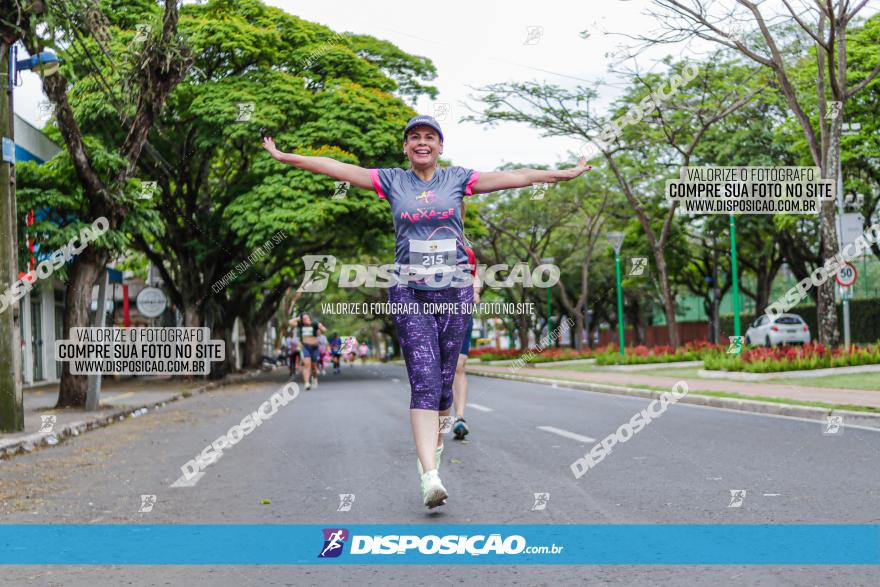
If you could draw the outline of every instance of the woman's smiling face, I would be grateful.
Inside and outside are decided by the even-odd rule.
[[[437,132],[432,128],[428,126],[416,126],[410,130],[406,137],[404,145],[404,151],[410,162],[413,167],[430,167],[435,165],[442,151],[443,145]]]

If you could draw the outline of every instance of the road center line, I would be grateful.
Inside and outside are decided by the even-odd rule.
[[[574,433],[550,426],[539,426],[536,428],[552,433],[583,443],[592,443],[596,441],[596,439]]]

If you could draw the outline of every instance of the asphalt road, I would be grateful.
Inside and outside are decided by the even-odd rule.
[[[172,487],[181,475],[180,467],[281,388],[286,380],[280,375],[203,394],[40,451],[0,463],[0,512],[4,523],[307,524],[453,524],[880,523],[880,432],[849,428],[838,434],[823,434],[824,424],[686,405],[675,405],[578,480],[571,473],[570,464],[648,404],[648,400],[472,376],[467,418],[472,431],[466,444],[447,439],[441,476],[450,494],[448,504],[431,514],[420,504],[419,483],[408,417],[409,394],[404,367],[386,365],[346,367],[342,375],[323,377],[318,390],[305,391],[207,468],[194,485]],[[532,585],[585,584],[658,585],[880,585],[880,568],[859,566],[412,566],[53,566],[7,566],[0,569],[1,585],[188,585],[325,585],[330,583],[400,585],[472,584]],[[152,512],[140,512],[141,495],[156,495]],[[351,510],[339,512],[339,494],[354,494]],[[535,493],[550,493],[545,510],[534,511]],[[740,506],[731,508],[731,490],[746,490]]]

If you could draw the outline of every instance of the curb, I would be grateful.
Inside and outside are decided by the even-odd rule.
[[[248,373],[233,375],[218,381],[213,381],[195,389],[184,391],[165,399],[151,403],[116,409],[111,412],[89,420],[71,422],[57,430],[33,433],[22,437],[10,440],[0,440],[0,460],[8,459],[16,455],[29,453],[39,447],[54,446],[69,438],[78,436],[82,433],[107,426],[115,422],[125,420],[127,416],[138,417],[145,414],[151,409],[157,409],[169,403],[194,396],[215,388],[247,381],[267,373],[259,369]]]
[[[842,416],[847,425],[856,425],[880,430],[880,413],[873,413],[844,410],[831,410],[823,408],[785,404],[772,402],[701,395],[697,392],[690,392],[677,402],[701,406],[735,410],[755,413],[800,418],[825,422],[828,416]],[[579,390],[651,399],[658,399],[663,392],[644,389],[558,379],[481,371],[469,368],[467,372],[472,375],[551,385]]]

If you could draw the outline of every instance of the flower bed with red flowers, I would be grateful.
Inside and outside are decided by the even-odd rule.
[[[724,352],[714,353],[704,358],[704,368],[712,370],[741,371],[759,373],[841,367],[880,364],[880,344],[861,346],[854,345],[849,348],[828,348],[824,344],[808,344],[801,346],[769,347],[750,347],[738,356]]]
[[[727,350],[727,345],[718,345],[703,341],[693,341],[676,348],[668,345],[663,345],[652,347],[641,345],[625,348],[625,355],[620,355],[616,346],[611,347],[608,352],[596,356],[596,365],[634,364],[661,363],[684,361],[695,361],[702,360],[707,356]]]

